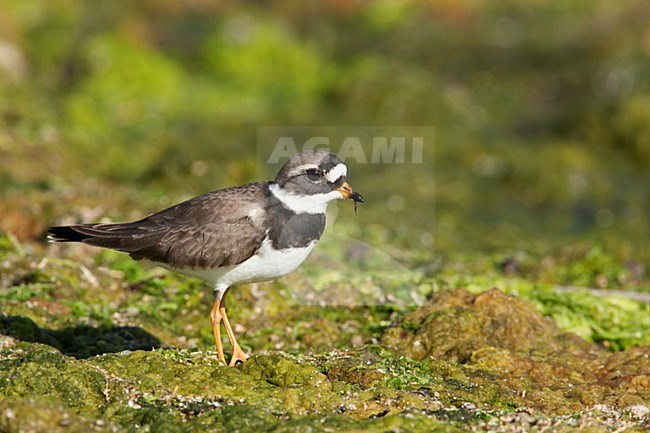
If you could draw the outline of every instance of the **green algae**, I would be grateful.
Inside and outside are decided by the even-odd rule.
[[[112,432],[126,431],[114,425],[110,425],[99,419],[92,419],[77,415],[72,411],[56,403],[47,403],[30,399],[5,399],[0,401],[0,431],[8,433],[20,433],[24,432],[43,433],[65,433]]]
[[[100,374],[88,369],[83,365],[62,355],[59,351],[47,346],[34,345],[21,356],[0,360],[0,371],[2,376],[0,382],[0,392],[8,398],[29,398],[63,404],[82,413],[97,415],[97,409],[104,403],[103,392],[105,385],[104,377]]]
[[[224,407],[220,412],[214,412],[187,422],[184,426],[188,432],[208,431],[223,432],[237,431],[246,432],[312,432],[316,433],[325,432],[429,432],[459,432],[463,430],[438,420],[429,414],[416,411],[407,411],[396,414],[385,415],[364,420],[353,419],[344,415],[308,415],[304,416],[296,415],[278,417],[258,408],[245,405]]]
[[[313,386],[319,388],[327,385],[327,377],[311,365],[299,363],[284,356],[279,354],[273,354],[265,356],[255,357],[241,366],[240,370],[251,377],[256,380],[263,380],[277,386],[284,388],[305,385]]]
[[[406,399],[397,390],[381,389],[344,396],[332,391],[332,386],[327,376],[320,372],[319,363],[313,360],[292,358],[279,353],[255,356],[242,366],[231,368],[219,364],[215,357],[196,352],[168,350],[149,352],[136,351],[92,358],[86,361],[79,361],[39,345],[32,345],[22,353],[2,361],[2,394],[12,401],[34,400],[42,403],[63,404],[69,411],[88,417],[107,420],[124,428],[147,425],[150,431],[192,431],[217,423],[225,431],[236,425],[241,431],[280,431],[284,428],[306,428],[317,423],[323,431],[333,428],[347,429],[362,428],[370,429],[411,428],[420,425],[415,431],[435,430],[454,431],[433,418],[416,412],[405,412],[411,405],[405,404]],[[335,415],[346,406],[361,408],[351,415]],[[18,419],[15,423],[28,422],[29,416],[25,415],[26,420]],[[399,402],[391,409],[392,401]],[[40,363],[40,370],[34,367]],[[387,416],[392,409],[395,413]]]
[[[294,290],[311,291],[308,280],[296,273],[281,282],[237,288],[229,304],[244,347],[255,352],[246,363],[231,368],[221,364],[212,350],[212,338],[207,317],[211,303],[210,291],[193,281],[165,275],[146,268],[125,271],[120,254],[105,256],[109,269],[89,269],[87,263],[53,259],[43,263],[36,253],[9,256],[18,277],[3,275],[0,365],[0,393],[12,415],[11,432],[34,424],[29,411],[12,409],[32,404],[54,423],[53,413],[69,413],[70,426],[88,426],[97,431],[233,431],[454,431],[487,426],[511,415],[520,423],[568,422],[583,417],[597,429],[602,415],[590,408],[604,407],[616,414],[613,425],[644,426],[648,419],[625,414],[647,407],[650,398],[648,368],[650,354],[646,345],[612,353],[569,332],[553,320],[575,295],[552,291],[522,278],[492,275],[454,280],[444,273],[434,280],[412,279],[415,288],[427,283],[434,292],[421,307],[402,308],[398,305],[310,305],[293,296]],[[587,300],[574,303],[575,314],[587,314]],[[498,286],[521,297],[486,288]],[[618,304],[600,303],[610,312]],[[470,291],[452,288],[465,285]],[[602,325],[614,329],[606,320]]]
[[[175,431],[303,431],[353,430],[378,431],[397,429],[404,431],[456,431],[459,425],[475,424],[493,419],[496,414],[526,408],[540,414],[571,414],[600,403],[623,408],[642,404],[648,396],[647,368],[649,352],[640,348],[602,358],[593,353],[594,360],[581,369],[570,363],[571,355],[535,360],[498,348],[476,350],[466,364],[429,358],[419,361],[403,357],[395,357],[371,347],[359,352],[341,352],[315,357],[295,357],[280,353],[258,354],[242,365],[232,368],[220,364],[213,353],[170,349],[127,352],[77,360],[39,344],[30,344],[17,350],[3,352],[0,373],[1,392],[13,405],[29,400],[44,406],[63,405],[65,411],[83,419],[95,419],[129,430],[136,426],[145,426],[152,432]],[[26,413],[15,419],[15,425],[27,425],[31,417]],[[606,368],[588,373],[596,364],[596,357]]]

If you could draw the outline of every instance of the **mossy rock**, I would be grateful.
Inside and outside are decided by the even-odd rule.
[[[382,343],[396,351],[417,360],[430,356],[437,358],[465,362],[470,359],[474,351],[486,346],[500,348],[515,352],[526,353],[532,350],[547,353],[558,349],[559,345],[554,337],[560,332],[553,323],[536,312],[532,306],[520,300],[495,289],[473,295],[464,289],[436,293],[428,304],[405,316],[399,325],[387,329],[382,338]]]
[[[254,356],[241,366],[241,371],[247,374],[256,380],[264,380],[271,384],[284,388],[305,385],[318,388],[330,386],[327,377],[320,372],[312,365],[301,362],[279,353],[267,354]]]
[[[16,400],[0,400],[0,430],[4,433],[20,433],[24,432],[37,433],[83,433],[94,432],[99,433],[106,432],[117,433],[124,431],[116,426],[97,419],[91,420],[75,414],[70,410],[50,402],[43,402],[33,399],[18,399]]]
[[[0,394],[9,398],[28,398],[45,399],[62,404],[69,408],[90,414],[97,414],[105,402],[104,392],[106,385],[105,377],[99,372],[85,366],[72,358],[67,357],[54,348],[34,343],[21,357],[0,360]]]

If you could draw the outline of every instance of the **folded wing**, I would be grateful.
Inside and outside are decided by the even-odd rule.
[[[252,184],[216,191],[204,194],[134,222],[107,224],[87,224],[52,227],[48,229],[50,240],[56,242],[79,242],[89,245],[113,249],[128,253],[135,259],[145,259],[166,264],[176,269],[203,269],[238,264],[252,256],[261,245],[266,235],[266,210],[260,207],[260,203],[264,203],[265,183],[260,182]]]

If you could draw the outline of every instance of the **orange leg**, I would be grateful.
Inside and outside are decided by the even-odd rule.
[[[224,325],[233,350],[232,356],[230,361],[229,366],[233,366],[236,365],[237,361],[246,362],[247,356],[240,347],[235,336],[228,319],[226,312],[225,297],[229,290],[228,288],[224,293],[219,310],[221,315],[223,319]]]
[[[222,292],[218,291],[211,312],[211,318],[213,334],[214,336],[218,359],[226,363],[221,339],[220,326],[221,322],[223,321],[233,351],[231,360],[229,364],[230,366],[234,366],[239,361],[244,363],[248,357],[240,347],[237,341],[227,316],[226,309],[225,298],[229,290],[229,288]]]
[[[222,299],[222,293],[217,291],[217,295],[213,304],[210,315],[211,319],[212,329],[216,347],[217,355],[219,360],[225,363],[226,362],[223,350],[221,338],[220,328],[221,322],[223,318],[220,308],[221,303]]]

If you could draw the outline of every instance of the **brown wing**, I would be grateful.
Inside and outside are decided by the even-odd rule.
[[[261,204],[265,203],[268,187],[267,183],[260,182],[216,191],[201,195],[134,222],[110,224],[86,224],[71,226],[49,227],[50,240],[61,242],[80,242],[90,245],[118,250],[129,253],[133,258],[161,262],[175,268],[212,268],[240,263],[250,257],[261,245],[266,235],[265,223],[266,211]]]

